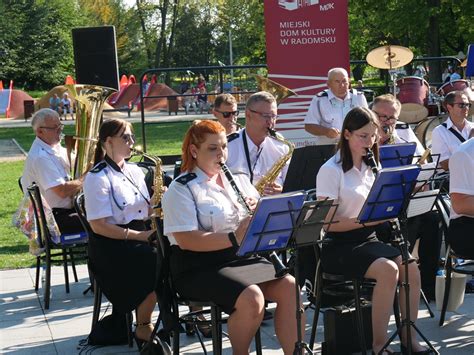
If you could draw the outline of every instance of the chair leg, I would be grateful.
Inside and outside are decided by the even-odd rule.
[[[367,350],[366,343],[363,321],[363,317],[361,305],[360,300],[360,285],[358,280],[354,278],[353,282],[354,288],[354,293],[356,312],[356,322],[358,329],[358,335],[359,337],[361,354],[367,354]]]
[[[71,247],[71,249],[69,249],[70,256],[74,279],[76,283],[78,282],[78,278],[75,263],[74,255],[74,251]]]
[[[62,250],[63,260],[63,264],[65,281],[65,285],[66,293],[70,293],[69,282],[68,270],[67,265],[67,250],[65,249]]]
[[[49,309],[50,300],[51,282],[51,258],[50,251],[47,251],[46,256],[46,267],[45,278],[44,299],[45,309]]]
[[[262,355],[262,348],[261,337],[260,326],[257,330],[257,331],[254,338],[255,340],[255,344],[256,354],[258,355]]]
[[[444,292],[442,308],[441,310],[440,317],[439,326],[443,326],[445,319],[445,317],[449,300],[450,287],[451,283],[452,272],[450,266],[448,266],[447,268],[446,266],[445,284],[445,288]],[[451,259],[450,259],[445,262],[447,263],[451,263]]]
[[[37,256],[36,261],[36,268],[35,285],[35,292],[37,292],[39,288],[39,282],[41,267],[41,257],[39,256]]]
[[[131,349],[133,346],[133,340],[134,340],[132,328],[133,318],[133,316],[131,312],[127,312],[125,316],[126,316],[127,329],[128,345]]]
[[[401,329],[401,319],[400,315],[399,298],[398,287],[395,292],[393,308],[394,316],[397,329]],[[399,335],[401,336],[401,332]]]
[[[213,354],[218,355],[222,355],[222,331],[221,316],[221,312],[220,308],[216,306],[212,306],[211,309],[212,336]]]
[[[175,316],[177,320],[176,324],[173,327],[172,333],[173,341],[173,355],[179,355],[180,343],[180,325],[178,320],[179,318],[179,307],[175,300],[173,300],[173,306],[172,304],[173,309],[173,313]]]
[[[101,303],[102,295],[101,289],[96,280],[94,280],[94,298],[93,313],[91,331],[97,323],[99,319],[101,307]]]

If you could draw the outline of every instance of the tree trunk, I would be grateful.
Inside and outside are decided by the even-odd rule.
[[[162,52],[165,46],[165,38],[167,22],[167,13],[169,5],[169,0],[163,0],[162,6],[160,8],[161,19],[160,34],[157,44],[155,54],[155,67],[157,68],[161,67],[161,60]]]
[[[430,15],[429,18],[429,23],[427,35],[428,51],[428,56],[436,57],[441,55],[440,40],[439,13],[435,10],[440,8],[440,0],[427,0],[428,11]],[[441,82],[442,69],[441,68],[441,62],[437,61],[433,62],[429,62],[429,78],[430,82]]]
[[[140,21],[145,47],[146,52],[147,56],[147,64],[149,68],[151,68],[153,64],[153,59],[152,52],[150,46],[149,39],[146,27],[145,19],[145,15],[143,10],[142,8],[142,4],[143,0],[136,0],[137,9],[137,13]]]
[[[173,55],[174,45],[174,39],[176,28],[177,12],[179,4],[179,0],[174,0],[173,7],[173,14],[172,18],[171,31],[169,40],[169,44],[167,49],[164,48],[163,63],[163,67],[167,68],[170,67],[171,59]],[[170,74],[168,71],[166,74],[165,82],[169,87],[171,83]]]

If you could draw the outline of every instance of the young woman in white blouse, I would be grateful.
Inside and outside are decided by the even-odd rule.
[[[372,348],[374,353],[392,353],[389,349],[381,351],[388,338],[387,334],[388,324],[398,281],[404,281],[404,268],[399,250],[378,240],[375,234],[376,229],[385,227],[383,221],[364,224],[358,224],[356,218],[367,197],[375,177],[366,160],[367,148],[373,149],[376,161],[378,161],[378,139],[377,134],[379,127],[378,119],[373,112],[366,108],[353,108],[347,115],[344,121],[336,154],[322,166],[317,176],[317,194],[319,199],[332,198],[339,204],[333,219],[338,222],[331,225],[325,233],[330,242],[322,248],[322,267],[329,272],[336,272],[351,277],[368,278],[376,281],[372,297],[372,319],[373,341]],[[415,321],[417,317],[420,294],[420,276],[416,263],[409,263],[410,301],[410,320]],[[416,332],[411,330],[412,354],[429,354],[429,350],[420,345],[416,337]],[[402,287],[400,304],[403,319],[405,314],[404,290]],[[402,333],[402,351],[406,351],[405,344],[407,344],[406,331]]]

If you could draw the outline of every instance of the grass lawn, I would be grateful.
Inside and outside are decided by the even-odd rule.
[[[24,161],[19,161],[15,162],[6,162],[0,163],[0,204],[1,208],[0,217],[0,269],[7,269],[29,267],[33,266],[35,262],[36,258],[28,253],[28,248],[27,239],[24,235],[11,225],[12,217],[16,210],[20,202],[22,195],[18,185],[18,179],[21,175],[23,171]],[[181,152],[181,146],[184,135],[191,122],[178,122],[176,123],[150,124],[146,126],[147,144],[147,151],[152,154],[161,155],[179,155]],[[8,139],[15,138],[24,150],[28,152],[35,137],[31,128],[26,127],[24,128],[2,128],[0,131],[0,139]],[[138,139],[138,145],[141,141],[141,124],[137,123],[133,126]],[[64,134],[74,135],[74,126],[65,126]]]

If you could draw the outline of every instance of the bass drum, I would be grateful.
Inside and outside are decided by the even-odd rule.
[[[425,149],[431,148],[431,142],[433,129],[447,120],[448,116],[445,114],[434,117],[429,117],[418,123],[415,128],[414,132],[416,136],[423,145]]]
[[[419,122],[428,116],[428,97],[430,92],[428,83],[422,78],[413,76],[409,76],[398,79],[396,83],[398,92],[397,97],[402,105],[401,111],[399,117],[400,120],[407,123],[417,123]]]

